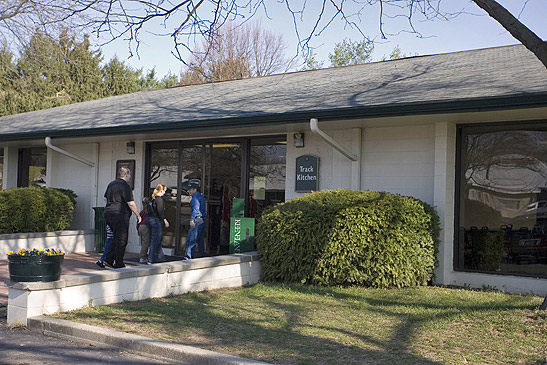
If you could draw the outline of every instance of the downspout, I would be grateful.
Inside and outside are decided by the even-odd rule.
[[[83,158],[70,153],[57,147],[52,145],[51,142],[51,138],[49,137],[45,137],[45,145],[53,150],[58,152],[71,158],[87,165],[91,167],[95,167],[95,163],[87,160]]]
[[[312,132],[318,135],[329,144],[334,148],[345,156],[352,161],[358,161],[358,156],[354,154],[341,145],[329,136],[326,133],[319,129],[318,124],[318,119],[314,118],[310,118],[310,128]]]
[[[354,150],[356,150],[357,154],[355,154],[347,149],[318,128],[318,119],[314,118],[310,118],[310,129],[313,133],[318,135],[336,150],[352,161],[352,189],[357,190],[361,190],[361,159],[362,137],[360,128],[353,128],[353,140]]]

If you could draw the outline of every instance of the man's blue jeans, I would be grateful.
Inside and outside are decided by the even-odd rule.
[[[203,257],[205,253],[204,250],[204,237],[206,222],[203,218],[196,218],[194,221],[195,225],[189,229],[187,239],[186,245],[186,249],[184,259],[193,259],[193,252],[197,243],[200,257]]]

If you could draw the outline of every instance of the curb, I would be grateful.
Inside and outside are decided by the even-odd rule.
[[[255,360],[247,359],[227,354],[164,341],[151,339],[146,337],[112,330],[50,317],[42,316],[28,318],[27,326],[29,330],[39,332],[48,336],[64,338],[70,340],[89,341],[95,343],[119,348],[125,350],[130,350],[140,355],[159,358],[168,360],[198,364],[230,364],[253,365],[266,365],[267,363]]]

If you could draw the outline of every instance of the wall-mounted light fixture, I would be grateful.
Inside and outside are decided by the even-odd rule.
[[[135,154],[135,142],[127,142],[126,146],[126,150],[128,154]]]
[[[293,143],[296,148],[300,148],[304,147],[304,133],[302,132],[297,132],[293,134]]]

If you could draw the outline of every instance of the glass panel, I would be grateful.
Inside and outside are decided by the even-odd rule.
[[[242,151],[241,144],[237,143],[219,143],[206,145],[206,159],[205,163],[206,169],[206,182],[203,190],[208,206],[209,223],[207,228],[209,240],[206,244],[206,252],[211,255],[228,253],[230,221],[230,214],[232,206],[232,199],[235,197],[241,197],[241,169]]]
[[[266,207],[280,203],[285,201],[286,160],[286,140],[284,139],[258,139],[252,141],[250,150],[249,197],[249,217],[258,218]]]
[[[25,148],[19,150],[18,187],[36,186],[45,186],[46,182],[47,148],[43,147],[37,148]]]
[[[462,132],[461,161],[460,211],[457,264],[459,268],[472,270],[530,275],[547,277],[547,130],[510,130],[500,127],[495,130],[473,133],[471,129]]]
[[[188,185],[189,181],[195,179],[200,180],[200,186],[202,181],[203,149],[202,145],[196,145],[192,146],[184,146],[181,151],[182,167],[182,179],[180,193],[181,199],[180,238],[176,250],[177,254],[183,256],[185,250],[186,240],[189,228],[190,214],[190,205],[191,197],[188,192]],[[203,187],[199,190],[203,192]],[[197,249],[196,254],[194,257],[197,257]],[[205,237],[205,241],[207,241],[207,237]]]
[[[47,153],[47,148],[31,148],[30,151],[30,164],[28,168],[29,174],[29,186],[46,186],[46,175]]]
[[[167,186],[167,190],[164,196],[164,200],[166,204],[165,211],[165,215],[170,224],[168,228],[163,227],[163,236],[162,247],[175,247],[176,209],[177,185],[178,157],[179,153],[177,144],[171,145],[151,145],[150,164],[150,176],[149,174],[150,189],[147,196],[151,197],[155,187],[160,183]]]

